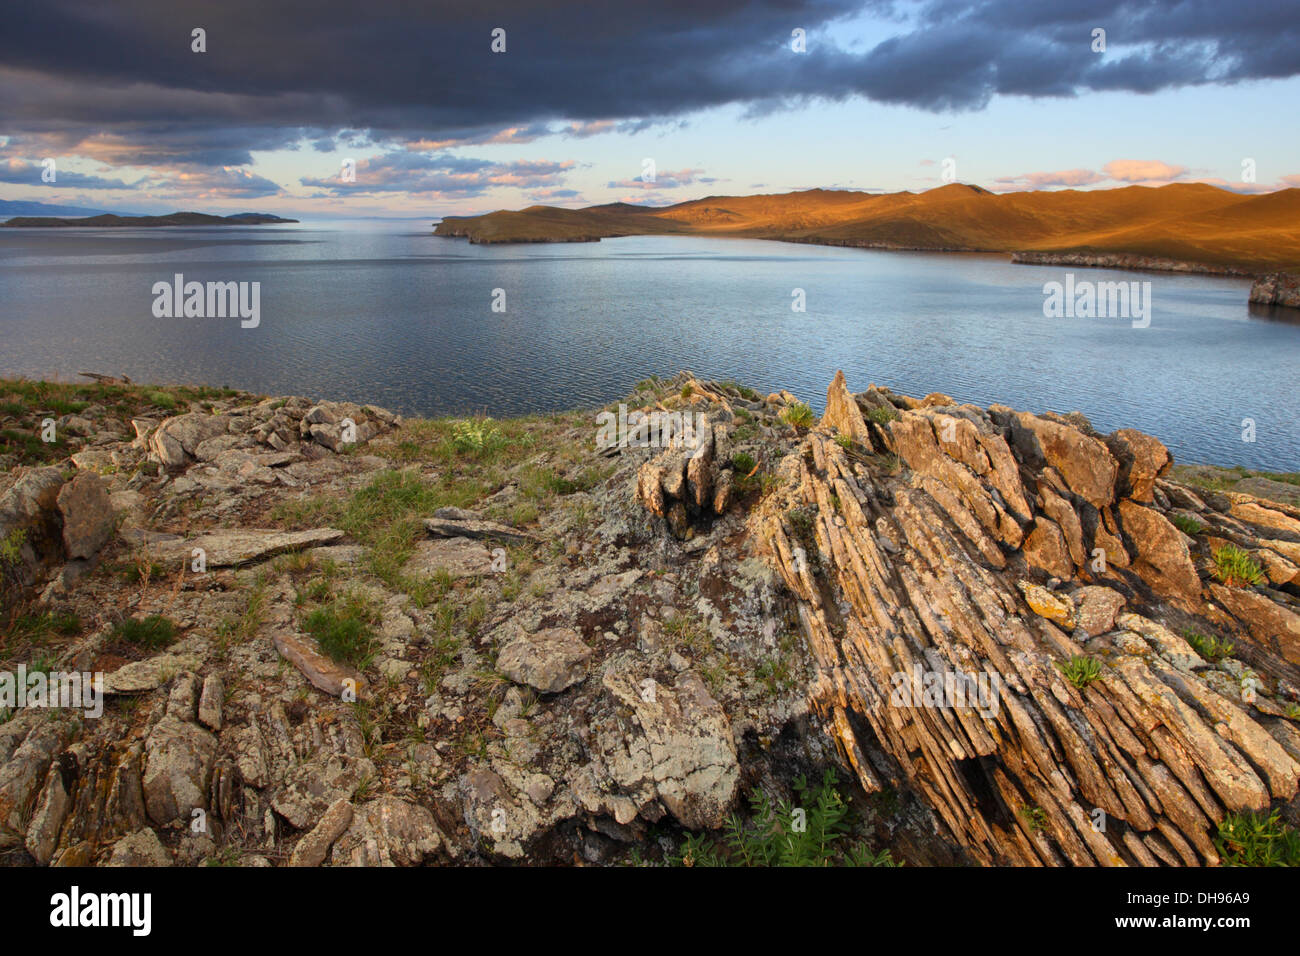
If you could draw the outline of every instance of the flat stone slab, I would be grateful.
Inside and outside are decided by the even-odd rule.
[[[407,574],[433,575],[440,570],[446,570],[455,578],[486,574],[492,571],[492,554],[481,541],[463,537],[454,537],[419,542],[413,555],[404,568]]]
[[[435,512],[434,517],[425,519],[424,524],[426,531],[435,537],[450,538],[491,539],[510,542],[533,542],[539,539],[529,532],[493,521],[482,519],[472,513],[454,508],[443,508]]]
[[[283,628],[274,633],[273,642],[278,652],[295,666],[314,687],[339,698],[347,687],[352,687],[358,700],[365,699],[366,682],[364,677],[352,667],[334,660],[322,652],[316,640],[309,635],[300,634]]]
[[[194,548],[204,549],[208,568],[236,566],[269,558],[286,552],[332,544],[345,536],[343,531],[330,528],[320,528],[297,532],[285,532],[273,530],[216,530],[191,539],[148,542],[149,555],[162,560],[181,559],[188,561]]]
[[[179,673],[197,670],[203,661],[201,655],[184,653],[180,654],[165,653],[148,659],[129,663],[104,676],[103,691],[108,694],[137,694],[154,690]]]

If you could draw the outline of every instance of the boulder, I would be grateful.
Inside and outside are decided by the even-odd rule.
[[[94,472],[80,472],[62,487],[57,496],[57,506],[63,517],[62,537],[68,558],[90,558],[112,537],[115,525],[115,518],[106,483]]]
[[[1013,443],[1024,461],[1031,464],[1044,462],[1054,468],[1064,479],[1070,490],[1100,510],[1114,501],[1119,465],[1104,443],[1072,426],[1027,412],[1011,413]]]
[[[581,681],[586,675],[587,664],[592,652],[577,632],[567,628],[557,627],[521,636],[503,647],[498,657],[497,668],[513,681],[530,686],[543,693],[557,693]]]
[[[229,420],[228,416],[199,413],[189,413],[165,419],[148,437],[150,456],[168,469],[182,468],[195,454],[199,446],[207,440],[226,433]]]
[[[1172,467],[1173,461],[1166,447],[1158,439],[1133,429],[1120,429],[1105,438],[1107,447],[1118,462],[1117,491],[1121,497],[1127,497],[1142,503],[1152,503],[1156,479],[1161,477]]]
[[[1197,605],[1201,596],[1201,584],[1185,538],[1172,523],[1156,510],[1125,499],[1119,503],[1119,515],[1125,534],[1133,543],[1136,555],[1131,567],[1156,594],[1181,601],[1185,606]]]
[[[178,821],[189,823],[193,809],[207,809],[207,795],[216,749],[216,738],[207,730],[170,714],[165,714],[146,738],[143,786],[147,814],[154,823],[161,826]]]
[[[837,371],[827,393],[826,409],[821,419],[821,424],[835,429],[860,444],[871,448],[870,432],[857,401],[849,391],[842,369]]]

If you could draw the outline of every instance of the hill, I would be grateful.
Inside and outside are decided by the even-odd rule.
[[[283,218],[270,214],[242,213],[224,217],[194,212],[178,212],[162,216],[122,216],[108,213],[82,218],[36,217],[16,217],[2,224],[7,227],[92,227],[97,228],[116,227],[208,226],[256,225],[270,223],[295,223],[299,220]]]
[[[871,194],[820,189],[774,195],[708,197],[659,208],[618,203],[573,210],[545,206],[466,217],[449,217],[435,228],[435,235],[466,238],[477,243],[564,241],[591,241],[615,236],[677,234],[757,238],[876,248],[1131,257],[1191,263],[1204,268],[1262,272],[1300,267],[1300,188],[1247,197],[1205,184],[1172,184],[1161,187],[1130,186],[1111,190],[995,193],[971,185],[953,184],[919,193]]]

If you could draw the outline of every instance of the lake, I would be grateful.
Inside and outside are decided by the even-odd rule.
[[[136,381],[225,385],[271,394],[296,394],[375,403],[412,415],[483,413],[498,416],[599,405],[625,396],[638,379],[690,369],[701,377],[736,380],[764,392],[786,387],[820,411],[833,373],[841,367],[855,392],[873,382],[916,397],[939,390],[961,401],[1039,411],[1082,411],[1103,431],[1129,426],[1160,436],[1179,460],[1300,471],[1300,324],[1247,308],[1248,279],[1014,265],[1002,256],[871,251],[763,241],[688,237],[636,237],[581,244],[481,246],[431,236],[431,222],[376,222],[251,227],[85,230],[0,229],[0,375],[74,379],[83,370],[130,377]],[[239,318],[155,318],[153,286],[180,272],[187,282],[260,282],[260,322],[243,328]],[[1149,326],[1123,318],[1045,317],[1044,285],[1067,280],[1151,282]],[[1255,422],[1255,441],[1243,441],[1243,418]],[[793,311],[795,289],[802,289],[807,311]]]

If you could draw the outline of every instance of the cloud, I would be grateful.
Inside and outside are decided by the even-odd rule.
[[[56,160],[54,167],[54,182],[46,184],[42,177],[47,167],[43,163],[29,162],[14,157],[0,162],[0,182],[24,185],[117,190],[133,188],[136,184],[97,176],[79,173],[59,168]]]
[[[1123,182],[1134,183],[1169,182],[1177,180],[1185,176],[1188,171],[1186,167],[1155,160],[1125,160],[1112,160],[1102,168],[1109,178]]]
[[[653,180],[647,181],[639,177],[608,182],[607,189],[631,189],[656,190],[675,189],[697,184],[712,184],[718,182],[717,178],[700,176],[704,169],[685,169],[674,172],[657,171]]]
[[[197,164],[218,167],[250,164],[252,152],[307,144],[322,151],[344,130],[359,131],[378,147],[436,153],[451,146],[527,142],[544,135],[585,136],[683,124],[693,111],[736,104],[752,115],[821,100],[859,98],[935,111],[981,109],[996,96],[1062,98],[1100,90],[1146,92],[1212,83],[1228,84],[1300,75],[1300,23],[1291,0],[1229,5],[1209,0],[1106,0],[1102,3],[991,0],[977,4],[952,0],[731,0],[604,5],[596,16],[586,0],[499,0],[489,18],[472,4],[442,0],[413,6],[396,0],[316,0],[309,18],[282,4],[235,2],[204,7],[207,53],[189,50],[195,11],[172,0],[120,0],[110,14],[84,0],[46,0],[38,6],[7,11],[0,46],[0,128],[21,139],[36,138],[115,165]],[[842,24],[851,18],[883,22],[890,35],[875,43],[850,43]],[[808,30],[808,52],[796,55],[788,46],[792,24]],[[1091,30],[1108,27],[1108,52],[1092,53]],[[507,52],[490,51],[490,29],[507,30]]]
[[[1091,170],[1077,168],[1068,170],[1049,172],[1033,172],[1010,177],[1002,177],[995,180],[996,183],[1025,188],[1038,189],[1058,186],[1075,187],[1094,184],[1105,180],[1107,178]]]
[[[575,161],[532,160],[508,162],[497,162],[445,153],[396,151],[356,161],[355,181],[344,182],[340,171],[324,177],[301,177],[300,185],[317,188],[330,195],[368,195],[400,193],[445,199],[467,198],[481,195],[493,187],[512,187],[527,189],[555,188],[576,165]]]

